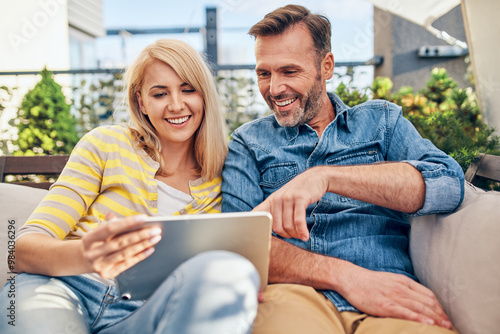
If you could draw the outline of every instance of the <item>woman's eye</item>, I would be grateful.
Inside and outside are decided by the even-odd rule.
[[[193,93],[197,91],[194,89],[184,89],[183,92],[186,93]]]
[[[154,94],[153,97],[158,98],[162,97],[166,95],[165,93],[157,93],[159,94]]]

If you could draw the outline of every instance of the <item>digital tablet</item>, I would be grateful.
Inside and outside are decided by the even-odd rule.
[[[118,290],[122,298],[146,300],[169,275],[181,264],[192,257],[203,252],[213,250],[226,250],[242,255],[251,261],[259,272],[261,281],[261,289],[264,290],[267,286],[272,223],[271,214],[264,212],[242,212],[238,213],[225,213],[175,216],[156,216],[146,218],[146,224],[159,225],[162,229],[162,238],[159,243],[155,245],[155,252],[144,260],[118,275],[116,279]]]

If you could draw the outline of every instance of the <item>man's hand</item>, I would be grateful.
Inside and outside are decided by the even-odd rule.
[[[330,290],[338,292],[350,303],[359,310],[367,314],[375,316],[399,318],[409,320],[438,325],[445,328],[450,328],[451,324],[434,294],[428,289],[404,275],[385,272],[374,271],[366,269],[344,260],[307,251],[278,238],[272,237],[269,279],[270,283],[290,283],[310,286],[318,290]]]
[[[410,320],[451,329],[452,325],[433,292],[427,288],[411,279],[403,275],[385,272],[376,272],[353,265],[338,291],[356,308],[365,313],[375,316],[397,318]]]
[[[306,221],[306,210],[308,205],[320,200],[327,191],[327,182],[322,176],[319,168],[312,168],[307,170],[293,179],[271,195],[263,202],[251,211],[265,211],[271,213],[273,220],[273,231],[279,235],[286,238],[297,238],[305,241],[309,239],[309,233]]]

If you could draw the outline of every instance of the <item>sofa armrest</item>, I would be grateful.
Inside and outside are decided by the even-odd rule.
[[[498,258],[500,254],[500,192],[480,190],[467,183],[464,201],[460,207],[451,214],[433,215],[411,218],[410,253],[416,275],[422,283],[434,292],[454,325],[461,334],[484,333],[493,333],[497,331],[500,306],[500,268]]]
[[[48,192],[47,190],[0,182],[0,289],[5,283],[10,276],[7,260],[7,254],[12,248],[12,243],[17,235],[17,231],[27,220],[38,204]]]

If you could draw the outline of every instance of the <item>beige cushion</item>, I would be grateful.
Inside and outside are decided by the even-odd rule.
[[[500,301],[500,192],[486,192],[467,184],[464,202],[455,212],[445,215],[433,215],[414,218],[411,221],[410,252],[417,278],[435,293],[454,325],[461,334],[484,333],[498,333]]]
[[[47,193],[47,190],[23,186],[4,183],[0,183],[0,287],[5,284],[9,271],[7,263],[7,254],[9,247],[9,241],[13,241],[17,233],[15,233],[26,221],[32,212]]]

